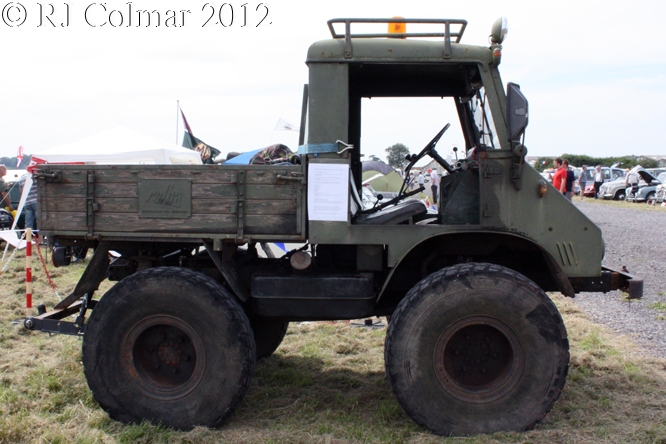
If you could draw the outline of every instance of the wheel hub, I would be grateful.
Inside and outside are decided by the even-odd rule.
[[[516,334],[504,322],[489,316],[471,316],[462,319],[447,328],[439,337],[434,352],[434,366],[437,377],[443,388],[457,398],[470,402],[488,402],[504,395],[514,386],[522,372],[524,361],[521,344]]]
[[[178,346],[177,342],[175,340],[172,339],[163,341],[158,345],[157,350],[157,356],[160,361],[168,365],[178,365],[180,361],[183,352]]]
[[[193,390],[200,383],[205,367],[205,355],[202,342],[198,335],[190,325],[177,318],[169,316],[154,316],[145,319],[134,325],[123,339],[121,358],[122,367],[134,387],[146,396],[162,400],[171,400],[180,398]]]

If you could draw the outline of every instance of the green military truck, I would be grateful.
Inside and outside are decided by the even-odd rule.
[[[416,422],[440,435],[458,435],[528,429],[544,417],[561,394],[567,374],[569,355],[566,328],[547,290],[573,297],[578,292],[606,292],[620,288],[633,297],[642,296],[642,281],[601,266],[605,247],[600,229],[524,162],[528,103],[516,84],[502,85],[498,69],[506,27],[500,18],[493,27],[489,47],[460,44],[466,20],[335,19],[328,22],[333,38],[312,44],[306,56],[310,82],[305,86],[299,152],[282,165],[129,166],[41,165],[38,172],[42,232],[59,245],[94,249],[94,254],[72,294],[55,306],[23,321],[30,330],[83,336],[83,368],[93,395],[112,418],[126,422],[152,421],[179,429],[220,424],[234,411],[249,387],[256,360],[270,355],[281,343],[289,322],[389,317],[385,348],[386,374],[399,403]],[[361,135],[362,100],[379,97],[437,97],[452,108],[465,141],[464,158],[448,163],[435,148],[450,126],[432,114],[434,139],[418,153],[408,156],[408,169],[427,155],[449,173],[442,177],[437,212],[432,213],[404,187],[396,198],[369,204],[361,200],[363,145],[371,145]],[[355,29],[375,23],[437,26],[438,32],[354,33]],[[118,282],[98,300],[92,296],[105,278]],[[281,257],[275,257],[269,243],[298,245]]]

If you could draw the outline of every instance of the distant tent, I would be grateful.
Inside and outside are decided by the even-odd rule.
[[[362,172],[371,171],[377,171],[383,174],[388,174],[392,171],[395,171],[394,168],[385,163],[386,162],[373,160],[371,161],[366,161],[362,162]]]
[[[381,161],[366,161],[362,163],[362,181],[364,184],[368,184],[376,191],[392,192],[396,193],[400,191],[403,180],[400,174],[393,168],[387,164]]]

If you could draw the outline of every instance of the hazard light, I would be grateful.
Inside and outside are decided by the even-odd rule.
[[[389,23],[388,26],[388,33],[391,34],[405,34],[406,32],[406,23]],[[403,19],[403,17],[393,17],[391,18],[398,19]]]

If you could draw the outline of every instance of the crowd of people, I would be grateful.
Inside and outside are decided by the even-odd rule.
[[[425,189],[426,177],[429,182],[432,195],[433,203],[437,204],[438,191],[440,182],[440,176],[436,169],[428,169],[426,173],[422,170],[419,171],[415,178],[414,172],[410,172],[408,176],[404,178],[405,184],[410,190],[423,186]]]

